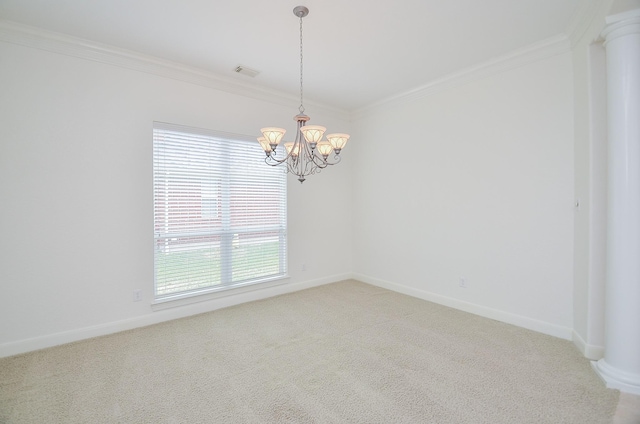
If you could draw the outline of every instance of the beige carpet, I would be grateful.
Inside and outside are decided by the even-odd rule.
[[[605,389],[588,362],[568,342],[353,281],[346,281],[162,324],[0,360],[0,423],[11,423],[472,423],[511,424],[538,423],[610,423],[618,400],[618,391]]]

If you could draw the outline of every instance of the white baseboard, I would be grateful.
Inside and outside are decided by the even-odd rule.
[[[607,388],[621,390],[619,391],[635,395],[640,396],[640,374],[627,372],[628,371],[621,370],[608,364],[604,358],[600,360],[591,362],[593,369],[605,384]],[[633,422],[637,422],[635,419]]]
[[[579,351],[589,360],[596,361],[604,357],[604,346],[588,345],[581,336],[574,330],[572,333],[572,339],[574,344]]]
[[[239,293],[178,307],[151,312],[151,307],[148,314],[141,316],[52,334],[0,344],[0,358],[16,355],[59,345],[106,335],[190,316],[244,303],[263,299],[349,279],[353,277],[351,273],[346,273],[307,281],[277,285]]]
[[[474,314],[531,330],[567,340],[572,340],[573,329],[530,318],[467,302],[399,284],[386,281],[360,274],[354,274],[353,278],[363,282],[404,294]]]
[[[345,273],[318,279],[269,287],[173,308],[161,310],[137,317],[38,337],[0,344],[0,357],[6,357],[55,346],[124,331],[207,312],[244,303],[268,298],[353,278],[363,282],[432,302],[542,333],[568,340],[573,340],[580,351],[589,359],[599,359],[604,355],[601,347],[587,345],[581,337],[571,329],[564,327],[451,298],[425,291],[359,274]]]

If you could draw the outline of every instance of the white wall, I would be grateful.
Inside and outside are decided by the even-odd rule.
[[[572,327],[573,190],[573,105],[571,53],[561,54],[452,87],[423,97],[393,102],[368,112],[355,122],[354,165],[354,272],[361,279],[432,300],[569,339]],[[460,277],[466,278],[468,288],[459,288]]]
[[[153,287],[152,202],[152,121],[159,121],[256,136],[262,126],[281,125],[293,130],[297,104],[286,107],[164,77],[0,41],[0,275],[0,356],[138,326],[344,278],[351,270],[351,181],[349,149],[345,149],[343,163],[307,180],[303,185],[289,176],[289,236],[290,284],[255,292],[152,313],[150,306]],[[348,120],[316,112],[307,106],[313,121],[336,131],[350,132]],[[133,289],[142,289],[144,302],[132,302]],[[308,266],[306,272],[301,271],[302,262]]]

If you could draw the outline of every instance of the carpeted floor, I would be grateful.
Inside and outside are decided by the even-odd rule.
[[[354,281],[345,281],[179,320],[12,357],[0,359],[0,423],[415,423],[568,424],[611,423],[619,392],[605,388],[587,362],[569,342],[469,314]]]

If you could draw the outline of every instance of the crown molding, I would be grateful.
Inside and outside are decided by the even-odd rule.
[[[298,104],[299,98],[288,94],[228,78],[200,68],[192,67],[176,62],[67,35],[6,20],[0,20],[0,41],[11,43],[101,63],[172,79],[276,104],[291,107]],[[307,106],[311,106],[320,112],[332,117],[349,120],[350,115],[347,111],[316,102],[307,101]]]
[[[473,81],[561,54],[569,52],[571,48],[568,38],[563,34],[533,44],[505,55],[453,73],[416,88],[380,101],[356,110],[351,116],[353,120],[362,118],[382,109],[393,107],[401,103],[418,99]]]
[[[290,107],[297,104],[298,98],[278,91],[239,81],[199,68],[129,50],[119,48],[6,20],[0,20],[0,41],[11,43],[110,65],[194,84],[279,105]],[[394,96],[387,98],[351,112],[323,104],[307,100],[306,104],[327,115],[343,120],[358,119],[380,109],[427,96],[462,84],[570,51],[571,43],[565,35],[558,35],[502,56],[442,77],[427,84]],[[593,0],[599,4],[600,0]]]
[[[602,2],[601,0],[585,0],[580,2],[578,8],[564,31],[570,41],[572,46],[575,46],[585,34],[588,30]]]
[[[601,28],[598,28],[594,33],[592,28],[595,23],[595,19],[600,17],[602,19],[613,4],[613,0],[584,0],[576,12],[564,31],[571,43],[571,46],[574,47],[581,41],[583,37],[588,36],[592,38],[589,43],[600,39],[599,35]],[[602,20],[602,26],[604,26],[604,20]]]

